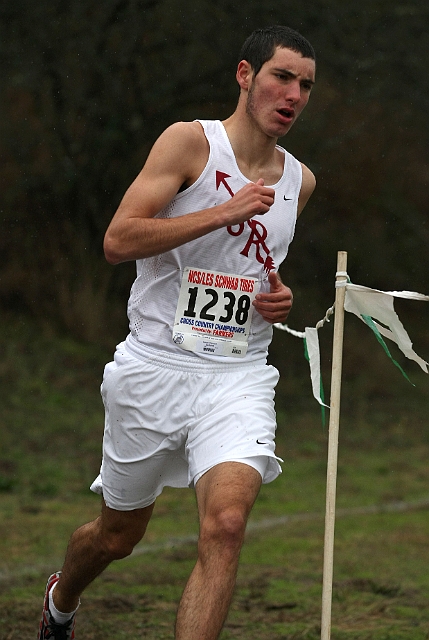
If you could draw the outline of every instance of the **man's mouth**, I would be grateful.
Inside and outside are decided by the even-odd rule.
[[[289,119],[293,118],[294,114],[294,111],[291,109],[283,108],[285,109],[278,109],[278,113],[284,117]]]

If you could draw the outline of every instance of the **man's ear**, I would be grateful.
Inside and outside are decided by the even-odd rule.
[[[253,75],[253,70],[251,65],[245,60],[241,60],[238,65],[236,76],[237,81],[241,89],[248,90],[250,86]]]

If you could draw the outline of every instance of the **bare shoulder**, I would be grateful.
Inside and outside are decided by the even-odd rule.
[[[307,203],[315,188],[316,184],[316,180],[314,175],[311,171],[307,166],[301,163],[302,171],[302,183],[298,203],[298,215],[300,214]]]
[[[204,149],[207,147],[208,143],[201,125],[199,122],[185,122],[181,121],[170,125],[161,135],[158,140],[158,142],[167,143],[173,145],[173,149],[178,145],[182,151],[184,147],[192,148],[196,150],[199,148]]]
[[[168,127],[159,137],[153,146],[146,163],[146,169],[150,171],[152,167],[158,170],[162,167],[167,169],[171,167],[181,174],[183,181],[190,184],[196,180],[204,168],[209,156],[209,145],[201,125],[197,122],[176,122]]]
[[[149,154],[143,167],[126,192],[114,219],[122,219],[130,216],[141,217],[152,217],[170,202],[184,185],[188,186],[197,180],[206,165],[209,153],[208,146],[202,127],[198,123],[188,122],[178,122],[168,127],[156,140]]]

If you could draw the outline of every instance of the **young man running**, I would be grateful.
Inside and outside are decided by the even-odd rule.
[[[307,103],[315,78],[315,54],[309,42],[291,28],[277,26],[256,31],[244,42],[236,75],[240,90],[237,108],[227,120],[174,123],[157,140],[140,174],[128,189],[105,235],[105,256],[111,264],[137,260],[137,276],[131,290],[128,307],[130,334],[117,348],[114,360],[105,367],[102,389],[106,418],[101,474],[90,488],[103,495],[101,517],[77,530],[71,537],[62,571],[49,577],[38,639],[73,639],[75,614],[81,593],[112,561],[128,556],[144,534],[157,498],[164,486],[195,487],[200,523],[198,557],[177,611],[175,640],[215,640],[219,636],[230,605],[247,519],[262,483],[273,481],[281,471],[275,452],[274,390],[279,373],[265,362],[274,324],[286,320],[292,305],[292,294],[276,272],[285,258],[293,236],[296,219],[316,186],[313,173],[277,144],[277,139],[287,133]]]

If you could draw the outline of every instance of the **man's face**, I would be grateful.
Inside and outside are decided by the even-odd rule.
[[[311,90],[315,80],[315,61],[309,58],[303,58],[301,54],[286,48],[278,47],[275,52],[274,56],[263,65],[255,78],[252,73],[248,90],[246,109],[247,114],[262,131],[269,137],[281,137],[287,133],[308,102]]]

